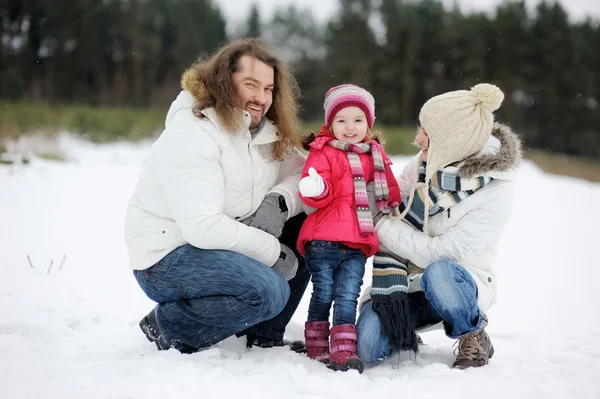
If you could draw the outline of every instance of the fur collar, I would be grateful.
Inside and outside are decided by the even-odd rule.
[[[467,158],[459,164],[460,172],[460,176],[467,178],[493,171],[498,172],[505,172],[516,168],[519,164],[522,158],[521,140],[512,130],[508,125],[498,123],[494,123],[492,131],[492,135],[500,141],[501,145],[499,150],[492,154],[482,155],[476,154]]]
[[[182,89],[186,90],[191,93],[197,103],[205,104],[210,96],[206,87],[202,81],[198,77],[198,75],[194,69],[190,68],[184,72],[181,81],[181,85]]]

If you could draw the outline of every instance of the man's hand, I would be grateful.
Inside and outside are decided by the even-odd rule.
[[[257,228],[270,234],[278,238],[281,236],[285,222],[287,221],[288,209],[283,196],[277,193],[270,193],[265,198],[254,214],[240,222],[249,226]]]
[[[281,243],[281,250],[280,257],[272,267],[276,271],[282,275],[288,281],[295,277],[298,267],[298,261],[295,255],[291,249],[285,245]]]
[[[313,167],[310,167],[308,171],[309,175],[301,179],[299,185],[299,190],[301,194],[305,197],[317,197],[321,195],[325,190],[325,183],[323,179]]]

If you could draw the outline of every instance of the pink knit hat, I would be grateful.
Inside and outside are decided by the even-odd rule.
[[[325,113],[325,122],[326,126],[330,126],[336,114],[342,109],[346,107],[355,106],[361,109],[365,113],[369,128],[372,128],[375,120],[375,101],[372,95],[364,89],[358,86],[351,84],[344,84],[332,88],[326,93],[324,105]]]

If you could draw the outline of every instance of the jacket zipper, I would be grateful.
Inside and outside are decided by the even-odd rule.
[[[252,173],[254,168],[252,167],[253,165],[253,160],[251,150],[251,146],[252,140],[249,140],[247,148],[248,148],[248,152],[250,159],[251,169],[251,173]],[[251,210],[253,209],[254,197],[254,174],[252,177],[251,202]]]

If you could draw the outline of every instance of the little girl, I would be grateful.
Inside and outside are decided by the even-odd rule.
[[[400,194],[398,185],[390,168],[391,162],[380,145],[372,136],[372,129],[375,117],[373,96],[363,88],[354,85],[346,84],[329,89],[325,97],[325,123],[316,138],[313,132],[305,137],[304,144],[309,153],[299,186],[300,197],[307,206],[318,209],[304,221],[298,240],[297,250],[303,255],[312,278],[313,288],[304,335],[308,357],[328,364],[329,368],[345,371],[351,368],[363,372],[364,365],[356,355],[356,331],[355,327],[357,303],[367,258],[373,255],[379,249],[369,205],[368,195],[374,195],[379,210],[387,214],[400,203]],[[333,327],[329,331],[329,314],[333,302]]]

